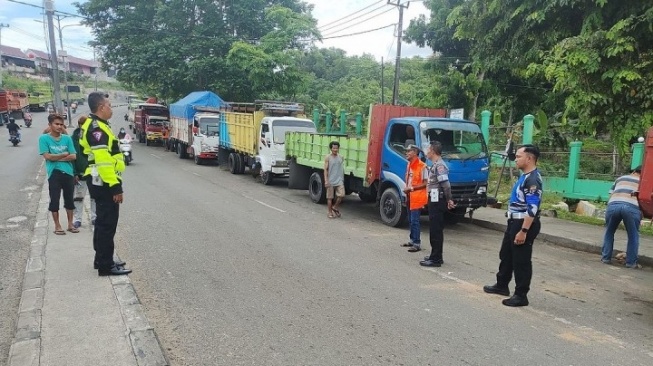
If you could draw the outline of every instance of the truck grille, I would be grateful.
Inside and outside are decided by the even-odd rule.
[[[472,195],[476,195],[478,190],[478,184],[474,183],[476,184],[455,185],[451,184],[452,195],[455,197],[466,197]]]

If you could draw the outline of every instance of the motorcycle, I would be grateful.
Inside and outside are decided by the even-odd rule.
[[[127,165],[128,166],[133,159],[132,155],[131,150],[132,149],[131,140],[125,139],[120,139],[119,142],[119,148],[120,150],[123,154],[125,165]]]
[[[16,132],[12,132],[11,131],[9,140],[13,145],[15,147],[21,142],[20,135],[20,134]]]

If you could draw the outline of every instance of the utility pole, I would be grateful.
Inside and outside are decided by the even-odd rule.
[[[58,31],[59,37],[61,54],[64,65],[64,74],[66,94],[66,102],[67,114],[68,126],[72,125],[71,124],[71,114],[69,93],[68,80],[68,69],[67,54],[64,50],[62,36],[62,28],[60,22],[61,19],[67,17],[58,15],[57,16]]]
[[[95,81],[95,91],[97,91],[98,85],[98,72],[99,70],[96,59],[96,50],[94,46],[93,48],[93,58],[95,66],[95,73],[94,77]]]
[[[2,43],[2,29],[6,27],[7,29],[9,26],[9,24],[0,23],[0,86],[1,88],[3,83],[2,74],[2,51],[1,47]]]
[[[54,102],[55,110],[59,113],[63,111],[60,93],[60,88],[58,64],[58,59],[57,54],[53,20],[54,10],[54,5],[53,0],[44,0],[44,4],[47,17],[50,49],[50,56],[52,67]]]
[[[403,3],[402,5],[401,0],[399,0],[395,3],[391,2],[391,0],[388,0],[388,4],[395,6],[399,8],[399,19],[397,32],[397,52],[395,68],[395,74],[393,92],[393,99],[392,104],[397,106],[398,102],[399,87],[400,73],[400,68],[401,48],[403,29],[403,13],[404,9],[409,7],[410,2]]]

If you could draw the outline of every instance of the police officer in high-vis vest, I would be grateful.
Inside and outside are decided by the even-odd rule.
[[[119,217],[119,206],[123,201],[122,179],[121,175],[125,168],[123,156],[119,149],[119,142],[112,132],[108,122],[112,115],[112,110],[108,95],[96,92],[88,95],[88,105],[91,111],[89,118],[83,124],[79,143],[84,153],[88,158],[88,166],[84,175],[88,185],[90,195],[96,202],[96,218],[93,239],[93,245],[96,252],[94,265],[100,276],[121,275],[131,273],[131,270],[124,269],[125,262],[116,263],[113,258],[114,252],[114,238]]]

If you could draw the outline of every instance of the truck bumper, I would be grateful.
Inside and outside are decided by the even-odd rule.
[[[217,159],[217,152],[203,152],[198,154],[198,157],[202,159]]]
[[[285,166],[281,167],[272,167],[271,169],[272,173],[276,176],[280,176],[287,177],[289,174],[289,168],[288,166]]]

